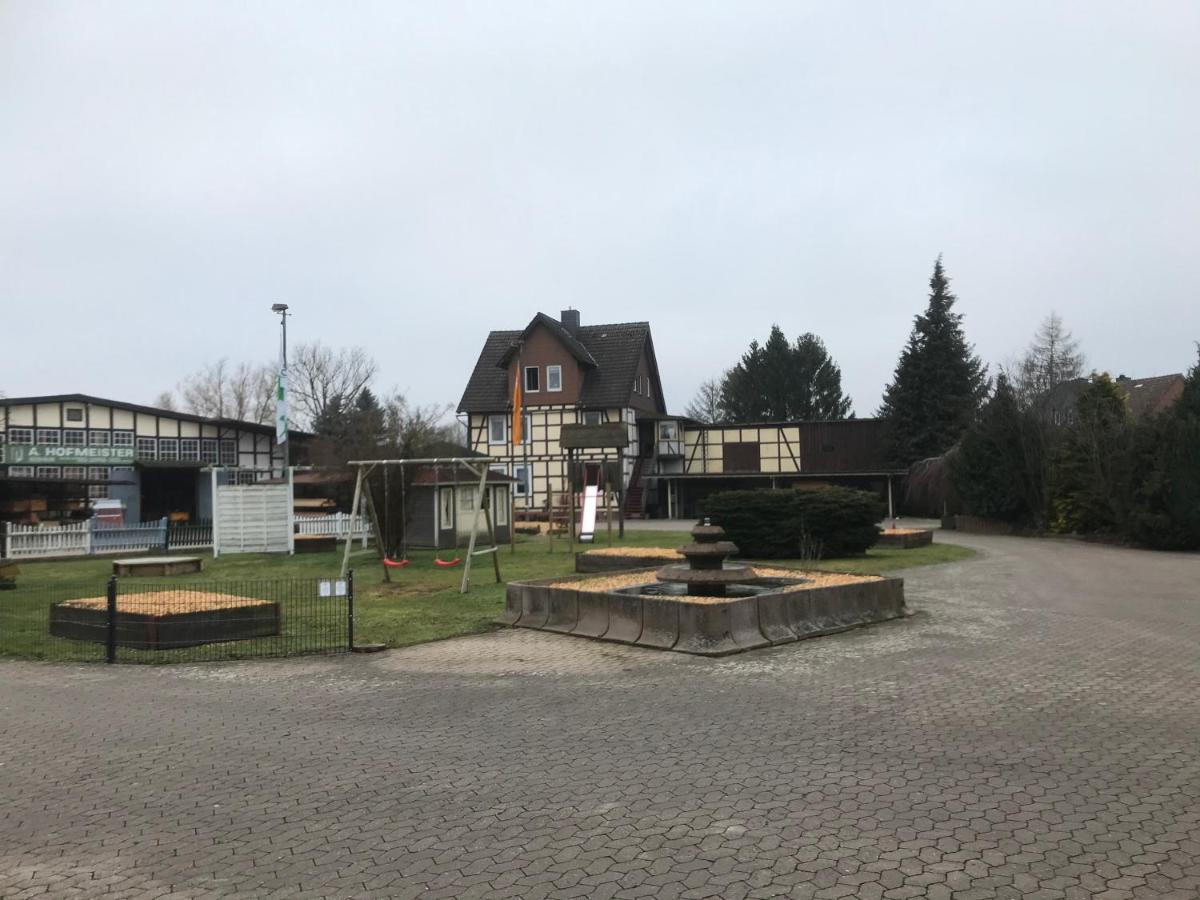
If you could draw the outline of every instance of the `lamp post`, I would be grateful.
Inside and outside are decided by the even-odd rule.
[[[287,412],[287,331],[286,321],[289,308],[287,304],[276,303],[271,306],[271,311],[280,315],[281,327],[280,365],[276,387],[276,442],[283,448],[283,465],[285,474],[290,462],[290,443],[288,439]]]

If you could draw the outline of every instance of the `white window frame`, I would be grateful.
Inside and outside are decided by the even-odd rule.
[[[78,447],[87,447],[87,430],[71,428],[72,429],[64,429],[62,434],[63,440],[63,446]]]
[[[438,530],[451,530],[456,526],[455,509],[455,488],[451,486],[443,486],[438,488],[439,513]]]
[[[103,466],[98,467],[88,467],[88,478],[91,480],[110,480],[110,474],[109,467]]]
[[[36,466],[36,477],[41,478],[62,478],[61,466]]]
[[[110,495],[110,489],[108,484],[93,484],[88,486],[87,489],[89,499],[108,499]]]
[[[522,413],[522,436],[521,445],[528,445],[532,443],[532,415],[529,413]]]
[[[541,389],[541,378],[540,367],[536,366],[524,366],[522,374],[522,385],[523,393],[539,393]],[[533,387],[529,387],[530,375],[532,373],[537,384]]]
[[[546,368],[546,392],[562,392],[562,365],[548,365]],[[557,386],[552,385],[557,380]]]
[[[8,475],[13,478],[22,477],[30,478],[35,476],[34,466],[23,466],[8,466]]]
[[[63,478],[69,480],[83,481],[87,479],[87,466],[63,466]]]
[[[82,423],[86,421],[85,412],[82,408],[75,407],[77,408],[66,408],[64,412],[64,421],[69,422]],[[77,418],[72,415],[77,413]]]
[[[18,427],[10,427],[7,432],[7,440],[10,445],[32,445],[34,442],[34,431],[32,428]]]
[[[157,438],[149,437],[138,437],[136,440],[136,457],[140,459],[157,460],[158,444]]]
[[[109,447],[111,444],[112,436],[110,432],[101,430],[92,430],[88,434],[89,445],[93,447]]]
[[[582,413],[582,423],[586,425],[598,425],[604,423],[604,412],[601,410],[584,410]],[[595,422],[589,422],[589,418],[595,417]]]
[[[216,465],[219,463],[219,442],[215,439],[205,438],[201,440],[201,461],[209,464]]]
[[[131,448],[135,447],[134,431],[117,430],[112,432],[111,446],[116,447]]]
[[[40,428],[36,430],[36,443],[39,445],[61,445],[61,433],[60,429],[44,429]]]
[[[475,486],[464,486],[459,489],[458,508],[463,511],[474,512],[474,506]]]
[[[172,438],[159,438],[159,460],[179,461],[179,443],[178,439]]]
[[[488,416],[487,426],[488,430],[488,445],[495,445],[506,444],[508,441],[508,431],[507,416],[502,414],[499,415],[493,414]],[[498,421],[500,425],[501,437],[497,439],[495,433],[495,426]]]
[[[499,526],[504,526],[508,524],[509,520],[508,514],[509,500],[508,492],[500,489],[493,490],[493,511],[494,525]]]
[[[674,421],[661,421],[659,424],[659,439],[663,441],[674,441],[678,440],[678,423]]]
[[[197,438],[184,438],[180,440],[180,459],[184,461],[200,461],[200,440]]]
[[[513,477],[516,479],[513,486],[513,493],[518,496],[526,497],[531,494],[531,473],[532,467],[524,464],[514,464],[513,469]]]

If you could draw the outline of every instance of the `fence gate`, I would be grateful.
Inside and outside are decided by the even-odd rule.
[[[214,557],[227,553],[294,552],[293,499],[292,469],[288,468],[286,479],[266,479],[242,484],[247,470],[213,470],[214,511],[213,540]]]

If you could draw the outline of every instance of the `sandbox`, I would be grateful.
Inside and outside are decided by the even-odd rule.
[[[800,640],[904,616],[903,579],[758,566],[753,566],[753,582],[765,588],[756,595],[744,597],[654,596],[630,591],[656,585],[656,568],[646,568],[607,575],[579,575],[508,584],[505,613],[499,621],[504,624],[707,656],[720,656]]]
[[[933,541],[933,535],[932,530],[909,528],[882,529],[875,546],[880,548],[909,549],[930,545]]]
[[[132,649],[159,650],[276,635],[281,632],[280,604],[272,601],[204,591],[185,590],[138,593],[118,597],[115,640],[118,646]],[[106,597],[96,597],[64,601],[50,606],[49,630],[52,635],[69,639],[105,643],[107,639],[108,610]]]

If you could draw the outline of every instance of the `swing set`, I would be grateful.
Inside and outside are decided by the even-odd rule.
[[[485,459],[452,457],[454,458],[357,460],[347,463],[357,469],[356,481],[352,509],[357,511],[364,504],[376,537],[376,548],[383,568],[384,580],[391,582],[391,571],[405,568],[413,562],[408,558],[409,533],[408,498],[410,479],[405,478],[405,467],[432,468],[435,475],[432,487],[435,498],[441,489],[443,467],[451,467],[455,492],[459,486],[458,471],[463,468],[479,479],[475,491],[474,512],[469,542],[465,558],[456,553],[448,559],[442,559],[439,522],[433,524],[435,554],[432,565],[445,569],[463,566],[460,593],[468,593],[472,561],[478,555],[491,555],[497,584],[501,582],[497,544],[493,522],[487,501],[488,493],[487,481],[490,470]],[[401,475],[400,494],[400,509],[402,528],[399,560],[390,557],[391,494],[389,474],[391,467],[398,467]],[[382,470],[384,516],[381,523],[370,486],[370,474],[377,468]],[[477,549],[481,513],[484,518],[490,545]],[[342,577],[348,573],[352,540],[347,540],[343,556]]]

